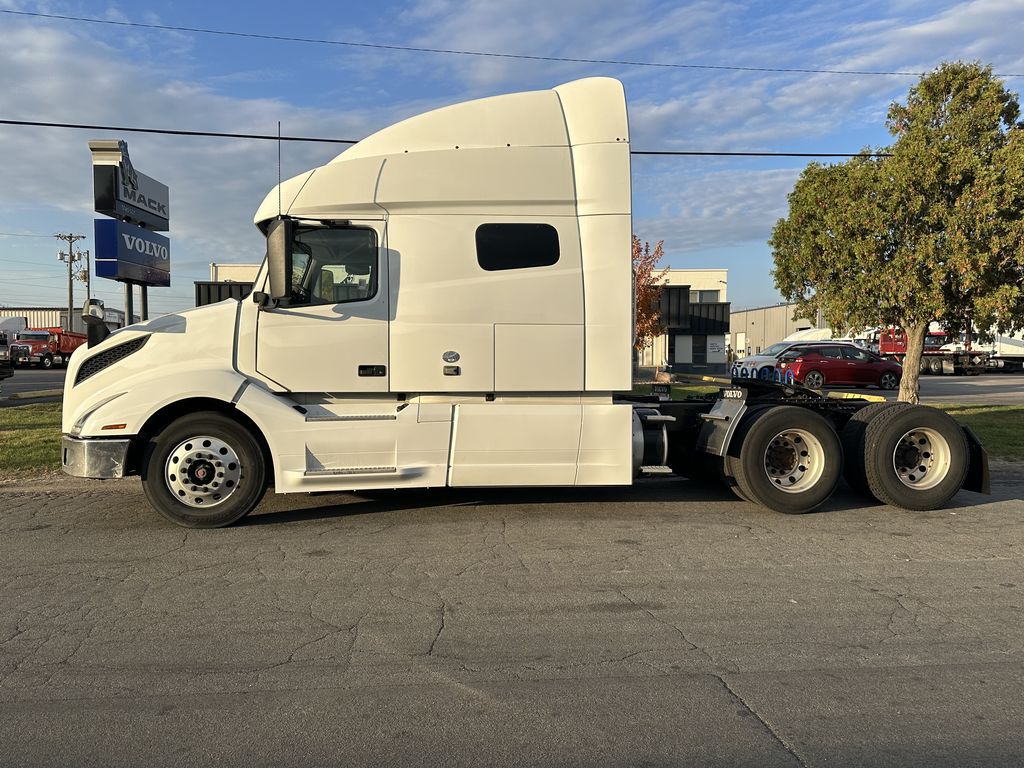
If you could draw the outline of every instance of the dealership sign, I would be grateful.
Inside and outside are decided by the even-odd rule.
[[[89,140],[93,164],[95,211],[112,218],[95,220],[95,267],[97,276],[145,286],[170,286],[169,239],[154,232],[169,230],[169,192],[167,186],[136,170],[129,155],[127,142],[120,140]]]
[[[167,186],[135,170],[128,152],[127,142],[120,140],[95,140],[89,142],[93,163],[95,212],[145,227],[154,231],[165,231],[169,229],[169,191]]]
[[[170,285],[170,269],[169,238],[143,229],[132,224],[112,219],[96,219],[94,229],[96,252],[95,267],[97,276],[147,285],[165,287]]]

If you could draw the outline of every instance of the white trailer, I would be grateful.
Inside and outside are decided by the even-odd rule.
[[[629,132],[623,86],[613,79],[591,78],[540,91],[511,94],[459,104],[402,121],[356,144],[326,165],[285,181],[267,195],[254,218],[269,244],[252,296],[169,315],[104,335],[98,324],[87,353],[72,357],[63,404],[64,470],[74,475],[100,478],[140,475],[152,506],[178,524],[204,528],[230,524],[254,508],[269,485],[278,493],[445,486],[622,486],[653,472],[714,473],[747,499],[787,512],[808,512],[830,496],[845,466],[851,482],[892,503],[919,509],[944,504],[963,486],[986,490],[987,460],[979,443],[944,414],[930,409],[831,399],[794,387],[751,383],[723,387],[722,396],[673,404],[615,395],[631,389],[632,290]]]
[[[995,333],[993,340],[990,344],[976,343],[976,346],[989,353],[988,364],[989,370],[1008,372],[1019,372],[1024,370],[1024,334],[1018,332],[1013,334],[1003,334]]]

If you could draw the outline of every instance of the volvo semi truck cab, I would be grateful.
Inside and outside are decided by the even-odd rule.
[[[745,498],[786,512],[808,512],[830,496],[843,472],[843,449],[860,455],[879,438],[868,428],[886,420],[879,471],[865,471],[865,461],[847,462],[854,481],[892,502],[920,509],[944,503],[965,484],[982,489],[986,464],[981,445],[944,414],[924,408],[864,408],[866,401],[839,401],[773,382],[723,387],[721,396],[680,403],[659,403],[629,394],[632,333],[630,146],[624,91],[617,80],[591,77],[546,90],[505,95],[449,106],[397,123],[352,146],[326,165],[282,182],[260,204],[254,222],[267,237],[267,255],[250,296],[173,314],[115,331],[70,360],[63,411],[63,465],[69,474],[100,478],[139,475],[154,508],[182,526],[212,527],[230,524],[255,508],[268,485],[278,493],[442,486],[622,486],[652,472],[714,473]]]

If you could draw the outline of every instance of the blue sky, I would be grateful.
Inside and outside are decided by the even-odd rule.
[[[890,100],[903,98],[915,77],[720,71],[495,59],[267,41],[42,20],[0,14],[0,118],[273,134],[280,119],[285,134],[359,138],[406,116],[469,98],[552,86],[581,76],[604,75],[622,79],[629,100],[632,149],[850,151],[889,142],[883,119]],[[559,0],[349,2],[80,2],[0,0],[3,9],[361,42],[549,56],[755,67],[925,71],[946,59],[980,59],[1002,74],[1024,73],[1024,0],[980,0],[958,3],[900,1],[832,4]],[[776,303],[767,238],[775,219],[786,214],[786,196],[806,161],[801,159],[633,158],[634,230],[645,240],[665,239],[666,265],[682,268],[726,267],[733,308]],[[268,142],[126,135],[136,168],[171,185],[172,287],[151,290],[151,308],[159,313],[192,306],[192,280],[209,278],[208,263],[259,261],[263,247],[250,217],[277,177],[276,146]],[[91,173],[87,139],[119,136],[112,133],[0,126],[0,233],[48,234],[71,231],[89,235],[81,247],[92,248]],[[0,305],[59,305],[67,299],[55,239],[0,235]],[[283,163],[286,177],[328,161],[340,148],[313,144],[285,144]],[[119,284],[95,278],[94,289],[112,306],[121,307]],[[1010,77],[1006,85],[1019,93],[1024,78]]]

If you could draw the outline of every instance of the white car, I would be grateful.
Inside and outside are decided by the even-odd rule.
[[[757,354],[738,359],[733,365],[734,369],[747,369],[746,377],[758,377],[764,368],[768,371],[767,375],[773,374],[778,357],[789,348],[802,344],[807,344],[807,342],[791,341],[784,341],[770,345]]]

